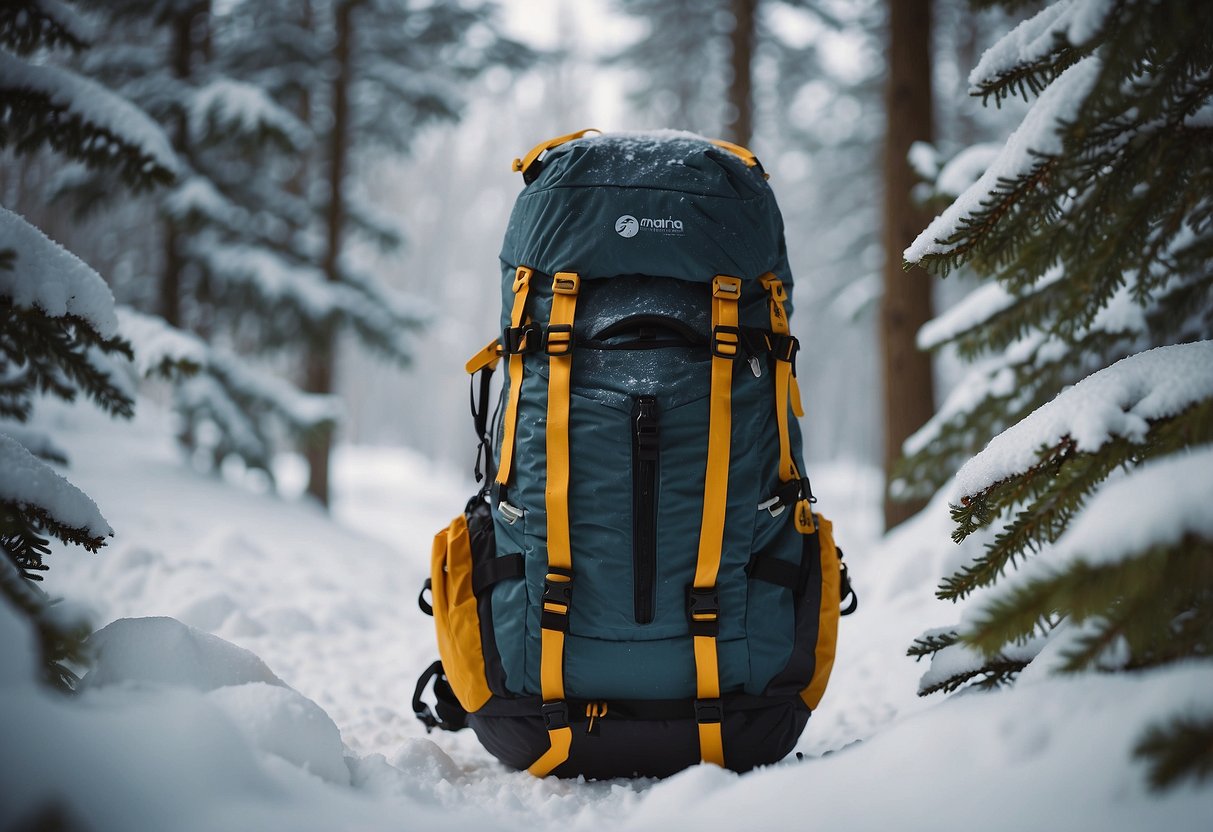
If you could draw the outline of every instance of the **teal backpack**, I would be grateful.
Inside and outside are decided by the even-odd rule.
[[[434,541],[432,569],[420,606],[435,617],[440,658],[421,676],[413,705],[427,729],[472,727],[485,748],[510,767],[565,777],[666,776],[703,760],[741,772],[789,754],[824,692],[833,665],[839,617],[857,606],[828,521],[812,511],[813,496],[801,463],[800,398],[794,366],[798,343],[789,330],[791,284],[780,213],[757,158],[743,147],[676,132],[593,136],[583,131],[542,143],[513,165],[525,178],[502,247],[503,299],[502,334],[469,361],[482,490]],[[490,425],[491,373],[504,361],[504,386]],[[433,711],[422,699],[431,680],[437,702]]]

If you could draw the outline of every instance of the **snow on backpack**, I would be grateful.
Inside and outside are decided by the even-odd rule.
[[[824,692],[833,663],[841,602],[856,606],[829,521],[811,511],[814,498],[801,466],[800,398],[793,365],[799,342],[788,331],[790,276],[780,214],[759,161],[744,147],[674,132],[589,137],[582,131],[540,144],[514,165],[527,183],[514,207],[502,249],[503,333],[466,364],[473,377],[473,414],[486,470],[485,487],[434,541],[431,579],[427,581],[441,658],[419,680],[413,709],[428,728],[470,728],[497,759],[538,776],[667,776],[702,760],[742,772],[789,754]],[[507,368],[493,427],[489,425],[490,376],[499,361]],[[437,701],[435,714],[421,697],[431,679]]]

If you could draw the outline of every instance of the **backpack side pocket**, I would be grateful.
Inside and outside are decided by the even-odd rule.
[[[816,577],[820,579],[821,588],[818,598],[816,643],[814,649],[813,671],[808,685],[801,691],[800,696],[810,710],[816,709],[824,694],[835,659],[840,613],[840,559],[833,535],[831,521],[820,515],[816,515],[817,534],[806,537],[806,558],[813,558],[811,539],[817,538],[817,562]],[[807,609],[804,614],[812,614]],[[813,563],[808,566],[813,570]]]
[[[470,713],[477,711],[489,700],[491,693],[487,682],[477,599],[473,591],[473,560],[466,517],[461,514],[435,536],[432,552],[431,575],[433,606],[438,645],[445,674],[460,704]]]

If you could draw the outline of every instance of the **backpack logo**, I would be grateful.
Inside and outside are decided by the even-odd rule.
[[[639,230],[639,222],[634,216],[628,215],[622,215],[617,219],[614,227],[616,232],[621,236],[625,238],[629,238],[635,236]]]
[[[630,238],[636,236],[642,228],[666,234],[681,235],[684,231],[684,225],[682,221],[671,218],[663,218],[655,219],[646,217],[638,219],[634,216],[625,214],[620,216],[615,223],[615,231],[624,238]]]

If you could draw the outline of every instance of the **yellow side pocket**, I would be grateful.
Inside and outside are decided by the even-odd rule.
[[[820,571],[822,586],[821,590],[814,669],[809,685],[801,691],[801,698],[810,710],[816,709],[824,694],[834,662],[840,615],[840,560],[832,532],[832,522],[817,514],[816,521],[819,543]]]
[[[445,529],[436,535],[433,544],[431,573],[433,606],[438,645],[445,675],[461,705],[470,713],[477,711],[490,699],[491,692],[487,684],[477,601],[472,590],[473,563],[466,517],[461,514]]]

